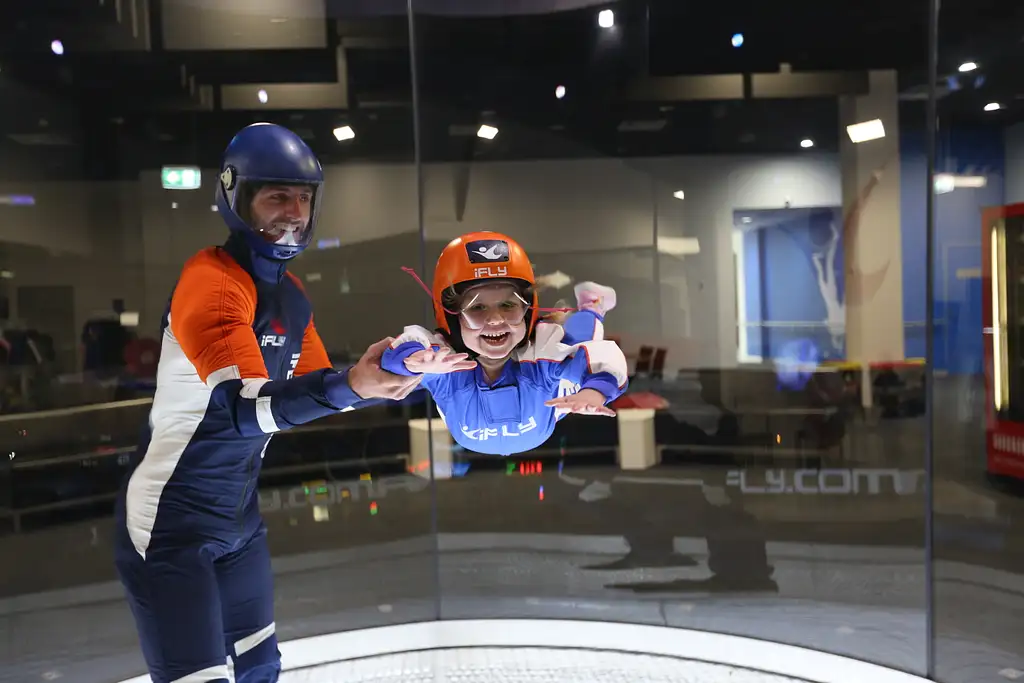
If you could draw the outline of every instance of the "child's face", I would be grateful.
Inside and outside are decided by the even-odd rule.
[[[503,284],[475,286],[463,295],[460,311],[461,334],[466,347],[484,358],[499,360],[506,358],[526,336],[526,316],[529,308],[514,286]]]

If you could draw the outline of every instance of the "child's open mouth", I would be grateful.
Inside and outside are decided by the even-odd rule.
[[[480,337],[483,339],[486,344],[497,347],[503,345],[511,334],[507,332],[503,332],[501,333],[481,333]]]

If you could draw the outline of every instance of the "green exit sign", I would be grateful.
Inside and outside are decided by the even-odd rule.
[[[194,190],[199,188],[201,184],[201,175],[199,167],[183,166],[163,166],[161,173],[162,188],[170,190]]]

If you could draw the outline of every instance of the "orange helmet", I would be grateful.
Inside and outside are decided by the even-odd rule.
[[[449,335],[459,331],[451,329],[450,318],[451,313],[444,308],[444,299],[453,291],[458,294],[466,285],[492,279],[517,281],[530,289],[531,295],[530,310],[527,315],[527,339],[531,336],[537,317],[538,297],[534,290],[535,280],[533,269],[527,254],[517,242],[505,235],[495,232],[483,231],[463,235],[451,241],[442,251],[435,268],[432,291],[436,322],[440,330]]]

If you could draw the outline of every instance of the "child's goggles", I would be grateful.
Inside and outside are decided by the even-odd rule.
[[[519,325],[524,321],[529,309],[529,304],[516,292],[511,292],[509,298],[496,302],[486,302],[481,300],[481,294],[470,291],[467,295],[467,300],[460,310],[460,314],[468,327],[474,330],[479,330],[489,326],[497,326],[505,324],[512,326]]]

